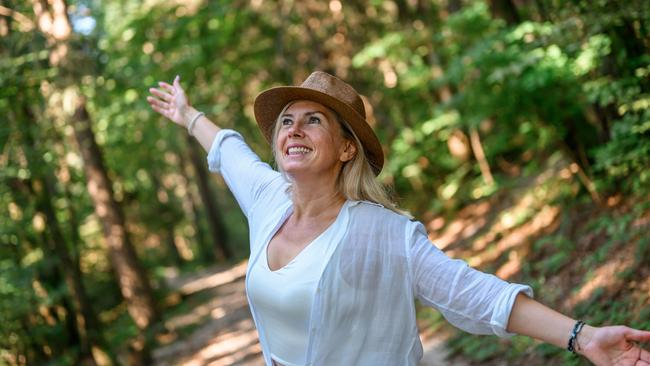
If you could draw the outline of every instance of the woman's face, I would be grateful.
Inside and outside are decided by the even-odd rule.
[[[276,146],[276,159],[281,169],[290,176],[295,177],[306,174],[314,176],[331,175],[337,177],[344,162],[352,159],[356,150],[354,144],[344,138],[342,134],[341,127],[333,111],[317,102],[303,100],[292,103],[279,118]]]

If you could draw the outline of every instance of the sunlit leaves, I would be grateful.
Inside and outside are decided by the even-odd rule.
[[[362,51],[356,54],[352,60],[353,66],[360,67],[365,65],[377,58],[385,58],[394,51],[394,47],[399,46],[404,40],[404,35],[401,33],[390,33],[365,47]]]
[[[579,76],[581,76],[593,70],[597,67],[601,65],[603,57],[607,56],[611,51],[611,42],[610,38],[602,34],[598,34],[589,38],[587,42],[583,44],[581,52],[575,60],[573,67],[574,73]]]

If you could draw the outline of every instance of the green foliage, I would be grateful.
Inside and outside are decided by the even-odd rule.
[[[455,10],[450,2],[343,2],[340,10],[326,2],[233,2],[173,3],[128,0],[119,2],[69,1],[71,16],[86,11],[98,24],[89,35],[73,34],[67,55],[76,63],[72,77],[53,65],[54,47],[40,30],[30,3],[10,2],[8,6],[28,19],[3,15],[0,19],[0,114],[7,119],[0,127],[0,351],[0,359],[22,355],[32,363],[74,364],[79,350],[65,320],[71,316],[71,293],[63,281],[59,257],[52,251],[52,222],[45,221],[41,203],[46,192],[73,260],[78,261],[110,347],[120,350],[138,331],[125,310],[107,259],[99,221],[87,192],[83,164],[64,110],[66,98],[61,88],[72,83],[83,93],[117,200],[125,212],[129,232],[147,267],[160,278],[170,265],[190,270],[205,264],[202,251],[209,246],[208,223],[200,203],[184,131],[153,114],[145,103],[148,88],[179,73],[194,105],[224,127],[239,129],[264,159],[270,160],[269,150],[252,117],[252,101],[257,92],[273,85],[299,82],[315,68],[339,74],[369,98],[377,131],[389,156],[380,179],[392,185],[403,206],[412,212],[453,216],[466,203],[511,191],[511,175],[535,176],[548,162],[568,162],[573,180],[579,165],[582,185],[592,181],[602,197],[615,193],[647,200],[650,187],[650,58],[647,46],[650,2],[639,0],[626,1],[514,2],[521,22],[508,22],[494,17],[488,1],[470,0]],[[604,262],[612,251],[635,240],[638,268],[648,261],[650,242],[632,224],[643,208],[613,220],[604,216],[592,222],[586,231],[607,237],[580,262],[586,267]],[[567,270],[576,249],[566,227],[537,241],[533,248],[544,256],[523,269],[536,289],[543,289],[548,274]],[[480,362],[532,352],[564,364],[579,364],[562,352],[515,337],[506,353],[496,340],[472,337],[455,344],[456,349]],[[247,256],[246,222],[221,180],[211,181],[237,256]],[[600,304],[595,308],[579,307],[576,311],[600,321],[630,321],[648,329],[648,306],[609,304],[597,290],[591,297]],[[538,200],[568,206],[590,198],[576,193],[575,185],[554,182],[538,186],[532,194]],[[531,208],[505,213],[515,227],[527,223],[536,212]],[[186,264],[175,262],[164,242],[171,237],[184,251]],[[636,273],[630,269],[620,276],[632,280]],[[630,316],[632,309],[640,308],[642,316]],[[479,162],[491,169],[492,182]],[[43,308],[58,316],[46,318]]]

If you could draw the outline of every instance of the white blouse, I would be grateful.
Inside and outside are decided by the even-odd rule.
[[[274,271],[269,268],[267,255],[269,242],[265,244],[260,253],[260,257],[251,268],[248,275],[248,297],[257,310],[259,324],[265,331],[272,359],[284,366],[298,366],[306,364],[306,353],[309,331],[309,323],[312,306],[319,280],[331,255],[336,247],[335,243],[343,236],[343,226],[339,222],[347,220],[346,214],[338,216],[332,224],[283,267]],[[287,217],[291,214],[291,209],[286,217],[282,219],[279,226],[286,221]]]
[[[342,237],[337,241],[318,283],[310,315],[305,365],[333,365],[337,364],[378,366],[401,365],[416,365],[422,356],[422,348],[416,324],[414,298],[440,311],[447,320],[456,326],[471,333],[507,336],[506,327],[515,298],[520,291],[532,297],[532,289],[527,286],[509,283],[494,276],[472,269],[463,261],[449,258],[429,241],[423,225],[373,203],[354,201],[346,205],[339,215],[345,214],[348,218],[342,225]],[[250,271],[261,257],[261,253],[291,208],[292,203],[286,189],[288,185],[282,175],[260,160],[236,131],[221,129],[213,143],[207,158],[210,170],[221,173],[248,220],[251,250],[246,285],[250,293]],[[249,297],[249,305],[258,331],[266,365],[272,365],[268,331],[260,319],[259,310]]]

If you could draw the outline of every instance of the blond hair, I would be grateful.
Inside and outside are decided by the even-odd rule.
[[[342,137],[354,144],[356,148],[356,153],[352,159],[344,163],[338,177],[337,188],[346,199],[358,201],[367,201],[379,204],[384,207],[401,215],[412,217],[409,213],[398,208],[394,202],[390,197],[385,187],[377,180],[373,170],[365,154],[363,145],[348,123],[335,111],[327,107],[334,114],[341,128],[342,133]],[[282,117],[286,111],[294,102],[289,102],[282,110],[278,117],[274,126],[272,137],[272,148],[277,168],[283,175],[287,181],[291,183],[289,178],[277,163],[280,152],[277,147],[277,138]],[[291,186],[287,189],[291,192]]]

